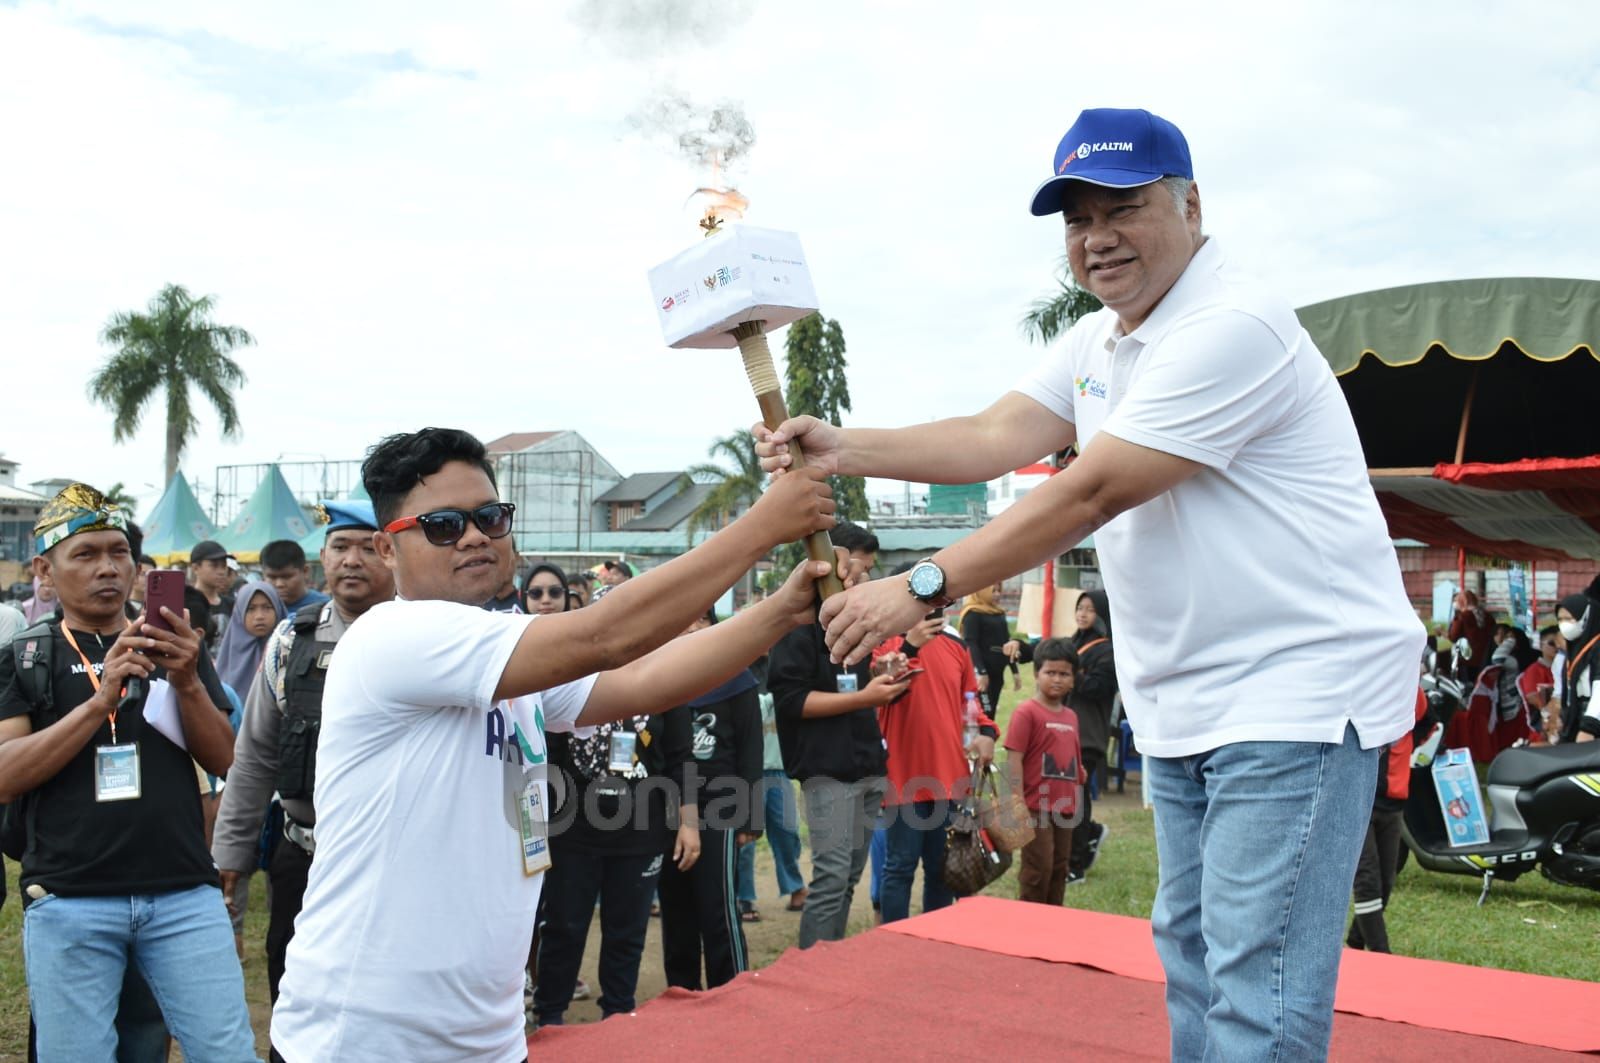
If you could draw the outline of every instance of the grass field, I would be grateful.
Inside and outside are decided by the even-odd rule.
[[[1477,907],[1478,879],[1429,873],[1409,862],[1400,877],[1387,917],[1393,950],[1405,955],[1577,979],[1600,980],[1600,895],[1555,885],[1536,875],[1495,886],[1486,905]],[[1096,818],[1108,825],[1111,835],[1087,882],[1068,889],[1065,902],[1069,907],[1147,918],[1154,898],[1157,875],[1152,813],[1140,806],[1136,776],[1125,794],[1107,793],[1095,806]],[[0,914],[0,1061],[23,1060],[27,1037],[26,987],[23,972],[16,864],[6,863],[9,900]],[[246,988],[259,1048],[265,1057],[268,1020],[265,962],[260,951],[266,928],[264,881],[259,875],[252,890],[246,925]],[[771,962],[792,944],[796,917],[782,912],[775,902],[763,902],[764,922],[748,926],[752,958],[759,966]],[[653,919],[640,982],[640,1002],[660,991],[658,925]],[[863,881],[851,919],[852,933],[872,926]],[[764,896],[771,888],[770,856],[762,842],[756,878]],[[990,896],[1015,897],[1018,882],[1014,870],[988,888]],[[597,933],[593,932],[583,974],[593,983]],[[1002,725],[1021,695],[1007,691],[1002,702]],[[570,1022],[592,1018],[576,1004]]]

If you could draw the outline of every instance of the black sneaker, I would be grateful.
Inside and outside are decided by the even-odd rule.
[[[1084,873],[1080,871],[1069,871],[1065,881],[1066,886],[1072,886],[1082,884],[1086,881],[1086,877]]]
[[[1096,833],[1088,842],[1087,847],[1088,857],[1084,868],[1085,872],[1091,868],[1097,859],[1101,846],[1109,835],[1109,829],[1104,823],[1095,823],[1090,826],[1096,829]]]

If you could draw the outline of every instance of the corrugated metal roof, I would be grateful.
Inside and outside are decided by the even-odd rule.
[[[631,521],[622,527],[621,532],[650,531],[666,531],[674,529],[685,523],[702,502],[714,489],[714,484],[692,484],[682,492],[658,506],[654,510]]]
[[[644,502],[686,475],[681,471],[663,472],[641,473],[632,475],[594,500],[595,504],[605,504],[635,502]]]

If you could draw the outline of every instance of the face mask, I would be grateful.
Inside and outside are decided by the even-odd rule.
[[[1583,629],[1583,623],[1580,621],[1563,621],[1558,624],[1560,632],[1564,638],[1570,642],[1578,639],[1582,635]]]

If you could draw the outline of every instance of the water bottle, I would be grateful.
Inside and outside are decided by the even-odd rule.
[[[979,718],[980,712],[976,692],[968,691],[965,695],[964,724],[964,748],[970,749],[980,732]]]

